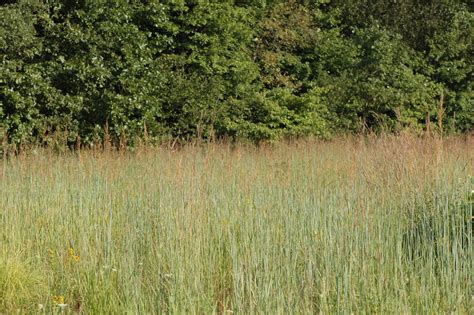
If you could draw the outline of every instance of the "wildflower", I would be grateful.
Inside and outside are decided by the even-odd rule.
[[[81,261],[80,260],[80,256],[76,254],[73,248],[69,247],[68,252],[69,258],[74,261],[77,262]]]
[[[53,303],[59,306],[59,305],[63,305],[65,304],[65,300],[64,296],[60,295],[56,295],[58,296],[53,296]]]
[[[44,309],[44,305],[40,303],[37,305],[38,309],[39,311],[40,309],[40,311]]]

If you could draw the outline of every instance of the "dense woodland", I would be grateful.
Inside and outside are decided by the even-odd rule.
[[[285,1],[265,0],[21,0],[3,2],[0,6],[0,130],[4,145],[20,147],[25,144],[82,146],[93,145],[107,140],[115,144],[132,145],[140,141],[155,143],[162,141],[200,139],[246,139],[257,142],[311,135],[326,138],[343,133],[357,133],[370,131],[399,132],[405,130],[459,133],[472,131],[474,127],[473,66],[474,19],[473,6],[469,0],[289,0]]]

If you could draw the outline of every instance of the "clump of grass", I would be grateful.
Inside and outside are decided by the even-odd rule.
[[[0,256],[0,309],[2,313],[24,313],[33,311],[46,302],[48,287],[47,279],[40,271],[35,269],[34,265],[23,259],[18,255],[2,253]]]
[[[46,299],[44,311],[59,311],[57,305],[66,303],[65,310],[89,313],[334,313],[472,313],[473,260],[472,203],[467,197],[474,188],[471,181],[474,169],[473,137],[444,139],[382,136],[321,142],[309,140],[256,147],[224,144],[180,147],[178,151],[161,148],[137,149],[135,153],[85,151],[60,155],[39,151],[33,156],[23,155],[3,161],[0,184],[0,240],[4,253],[21,252],[25,257],[20,260],[4,254],[14,267],[26,269],[25,274],[40,272],[42,279],[28,285],[36,290],[21,294],[22,286],[10,286],[11,296],[31,296],[35,291]],[[29,308],[39,297],[0,304],[0,313]]]

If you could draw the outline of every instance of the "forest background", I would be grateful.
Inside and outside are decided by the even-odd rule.
[[[91,146],[106,141],[116,145],[131,146],[139,142],[158,143],[165,141],[211,140],[224,138],[257,142],[309,136],[328,138],[344,133],[422,131],[449,133],[471,132],[474,128],[473,69],[474,18],[471,1],[449,0],[416,1],[412,0],[293,0],[283,1],[261,0],[116,0],[112,1],[62,0],[2,1],[0,8],[0,134],[2,146],[17,149],[27,145]]]

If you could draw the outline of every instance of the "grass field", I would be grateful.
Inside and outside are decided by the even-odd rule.
[[[473,262],[474,138],[428,139],[386,136],[377,138],[340,139],[330,142],[305,141],[261,147],[221,145],[189,146],[175,151],[165,148],[139,148],[133,153],[85,151],[60,155],[41,150],[1,161],[0,202],[0,313],[56,313],[119,314],[180,313],[215,314],[361,313],[474,313]]]

